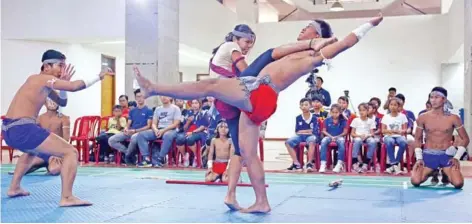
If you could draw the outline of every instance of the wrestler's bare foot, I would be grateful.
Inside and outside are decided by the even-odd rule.
[[[249,207],[249,208],[239,210],[243,213],[269,213],[271,210],[270,206],[267,202],[263,203],[265,202],[261,203],[257,203]]]
[[[234,211],[238,211],[242,209],[242,207],[240,207],[236,199],[235,198],[235,197],[226,196],[224,202],[229,209]]]
[[[310,46],[313,50],[317,52],[328,45],[332,44],[338,41],[336,37],[330,37],[332,38],[327,38],[313,39],[313,41],[311,41],[311,46]]]
[[[59,204],[61,208],[62,207],[66,207],[81,206],[88,206],[92,205],[92,203],[87,201],[82,200],[74,196],[69,196],[71,197],[62,198]]]
[[[10,188],[7,193],[8,198],[9,197],[13,197],[11,198],[15,197],[28,196],[30,195],[30,192],[26,191],[19,187],[17,188]]]
[[[140,90],[144,97],[145,98],[149,97],[152,91],[151,87],[152,85],[151,81],[146,78],[142,76],[139,70],[135,65],[133,68],[135,75],[137,81],[139,86],[140,86]]]

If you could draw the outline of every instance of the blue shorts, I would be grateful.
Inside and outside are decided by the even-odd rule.
[[[5,118],[3,121],[2,130],[2,134],[6,143],[11,147],[18,149],[23,152],[35,155],[39,155],[37,151],[35,151],[38,146],[43,143],[50,134],[49,130],[42,128],[37,124],[35,119],[30,118],[26,118],[14,119]]]
[[[316,143],[316,136],[312,135],[297,135],[295,136],[290,138],[285,142],[292,148],[294,148],[300,144],[300,143],[305,142],[308,144],[311,143]]]
[[[429,168],[434,170],[440,168],[449,167],[453,165],[449,162],[452,157],[446,154],[446,150],[436,150],[424,149],[423,152],[423,159],[425,166]]]

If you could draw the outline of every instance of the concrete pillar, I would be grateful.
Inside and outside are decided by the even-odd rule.
[[[125,71],[125,93],[132,99],[134,99],[134,90],[139,87],[135,81],[132,66],[137,65],[140,69],[142,74],[154,82],[158,82],[173,83],[178,82],[178,64],[179,36],[179,0],[126,0],[126,26],[125,31],[126,51],[125,60],[126,64]],[[147,100],[147,105],[150,107],[158,106],[159,102],[157,96]]]
[[[472,134],[472,89],[471,91],[472,85],[472,1],[466,0],[464,3],[464,21],[465,19],[464,26],[464,86],[464,102],[465,116],[465,120],[464,124],[470,137]],[[469,144],[468,151],[470,156],[472,154],[472,144]]]
[[[237,0],[236,3],[236,11],[238,19],[238,21],[246,23],[251,23],[255,24],[258,23],[259,19],[259,10],[258,3],[256,3],[260,0]]]

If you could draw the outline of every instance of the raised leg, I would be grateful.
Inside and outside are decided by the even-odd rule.
[[[186,100],[197,99],[209,96],[215,97],[217,99],[243,110],[252,111],[252,106],[246,97],[246,93],[243,86],[241,85],[241,81],[237,79],[208,79],[195,82],[187,82],[178,84],[174,84],[152,83],[140,74],[139,70],[135,67],[135,71],[136,79],[145,97],[156,96],[156,95],[167,96],[174,98]]]
[[[241,212],[252,213],[267,213],[271,210],[270,206],[268,202],[266,190],[265,185],[265,177],[262,163],[258,157],[257,152],[257,147],[259,135],[259,126],[254,124],[247,116],[247,115],[243,113],[240,118],[240,128],[239,126],[240,134],[240,141],[239,143],[242,150],[242,155],[247,165],[247,171],[255,192],[256,201],[253,205],[246,209],[242,209]]]
[[[38,151],[41,152],[63,158],[63,164],[61,170],[61,178],[62,186],[61,199],[59,204],[63,207],[72,206],[83,206],[92,205],[92,203],[85,201],[81,200],[73,195],[72,192],[73,184],[76,176],[78,155],[77,150],[73,146],[69,144],[63,139],[54,134],[51,133],[47,139],[38,147]]]

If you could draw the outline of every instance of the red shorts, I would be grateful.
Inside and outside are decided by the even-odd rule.
[[[247,115],[251,121],[257,125],[259,125],[266,120],[271,117],[273,113],[275,113],[277,106],[278,94],[268,85],[264,84],[260,84],[258,88],[252,91],[250,95],[250,99],[252,106],[252,112],[242,111]]]
[[[222,118],[227,119],[227,120],[232,119],[236,117],[240,114],[240,110],[237,108],[231,105],[227,104],[222,101],[218,100],[215,100],[214,105],[215,103],[215,107],[220,114]]]
[[[228,163],[219,162],[215,162],[213,163],[212,172],[213,172],[217,174],[221,175],[226,171]]]

